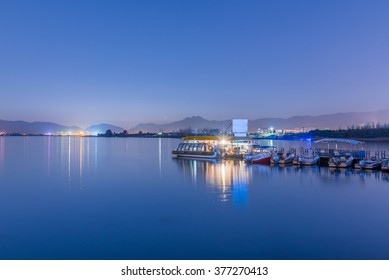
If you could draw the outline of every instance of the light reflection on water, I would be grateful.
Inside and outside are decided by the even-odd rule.
[[[248,202],[248,187],[252,177],[250,174],[251,170],[250,166],[248,166],[242,161],[229,160],[225,161],[205,160],[182,158],[175,158],[176,162],[182,170],[184,174],[190,177],[195,185],[198,185],[200,180],[201,183],[206,185],[210,192],[219,194],[219,200],[222,202],[227,202],[233,200],[234,206],[245,206]]]
[[[339,183],[340,186],[350,184],[359,185],[370,184],[375,181],[389,181],[389,173],[385,173],[378,170],[357,170],[350,168],[331,168],[320,166],[311,166],[277,165],[273,166],[255,165],[246,164],[242,161],[232,160],[220,160],[222,161],[182,158],[174,158],[184,175],[190,178],[194,185],[206,185],[210,192],[217,193],[221,202],[227,202],[232,200],[235,206],[246,206],[248,203],[249,189],[255,180],[261,181],[261,177],[272,177],[281,176],[286,179],[285,183],[287,184],[288,176],[297,177],[301,176],[312,184]],[[255,174],[256,179],[253,179],[253,171]]]

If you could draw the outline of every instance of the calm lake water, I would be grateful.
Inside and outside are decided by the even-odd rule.
[[[171,152],[181,140],[176,139],[46,137],[0,137],[0,259],[389,259],[389,175],[379,172],[360,172],[353,170],[332,170],[325,167],[275,167],[245,164],[239,161],[207,161],[173,158]],[[287,141],[273,141],[274,145],[283,147],[309,145],[305,142]],[[375,144],[366,148],[389,149],[388,144]]]

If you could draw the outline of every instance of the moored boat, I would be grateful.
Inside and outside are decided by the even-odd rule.
[[[302,148],[301,151],[301,152],[297,160],[294,157],[293,163],[294,165],[296,161],[298,163],[296,164],[309,166],[311,165],[315,165],[319,162],[320,158],[316,153],[316,150],[311,148],[309,150],[307,149],[303,150]]]
[[[329,167],[336,168],[346,168],[351,167],[352,164],[354,160],[354,157],[351,155],[346,155],[342,156],[334,156],[330,158],[328,163]]]
[[[264,164],[269,165],[271,162],[271,158],[272,156],[270,152],[266,151],[262,151],[251,155],[247,155],[246,157],[246,161],[255,164]]]
[[[180,143],[176,149],[172,151],[172,154],[176,155],[178,157],[189,157],[198,158],[215,159],[220,158],[222,157],[218,146],[213,146],[206,143]]]
[[[308,166],[312,165],[316,165],[318,162],[320,158],[318,155],[310,155],[306,156],[302,156],[301,159],[301,164],[304,165],[308,165]]]
[[[279,164],[288,164],[292,163],[295,157],[296,156],[292,153],[287,153],[286,156],[282,156],[284,157],[279,160]]]
[[[378,160],[374,158],[370,158],[372,159],[365,159],[361,160],[353,166],[357,169],[365,169],[369,170],[378,169],[381,167],[381,161]]]
[[[373,159],[365,161],[365,169],[371,170],[374,169],[379,169],[381,166],[381,161],[376,159]]]
[[[340,166],[340,157],[338,156],[334,156],[330,158],[328,162],[328,166],[331,168],[336,168]]]
[[[301,165],[301,157],[295,155],[292,161],[293,165]]]
[[[381,162],[381,171],[384,172],[389,172],[389,159],[383,159]]]
[[[351,167],[354,160],[354,157],[351,155],[345,155],[340,158],[340,166],[338,167],[342,168],[346,168]]]
[[[245,155],[245,162],[248,163],[259,164],[263,164],[270,165],[271,163],[271,159],[275,152],[274,152],[276,147],[272,146],[266,146],[252,145],[250,151],[250,152]]]
[[[288,153],[284,155],[285,154],[279,153],[274,153],[271,158],[271,163],[274,164],[281,164],[283,165],[292,163],[295,157],[296,156],[292,153]]]
[[[271,156],[270,163],[273,164],[278,164],[282,156],[282,153],[280,152],[276,152],[278,153],[273,153]]]

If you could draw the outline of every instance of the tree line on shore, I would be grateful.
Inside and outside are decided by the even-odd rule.
[[[379,125],[369,125],[361,126],[357,127],[353,126],[346,129],[330,130],[331,129],[321,130],[318,129],[303,133],[291,134],[275,136],[275,134],[269,138],[281,138],[300,137],[323,138],[372,138],[389,137],[389,124]],[[209,130],[205,130],[195,131],[191,129],[180,130],[176,132],[164,133],[156,133],[144,132],[140,131],[137,133],[130,134],[127,130],[119,133],[113,132],[109,129],[104,133],[97,135],[103,137],[172,137],[177,138],[192,135],[221,135],[221,131],[217,129]]]

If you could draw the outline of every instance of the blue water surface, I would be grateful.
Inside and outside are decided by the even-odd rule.
[[[0,137],[0,259],[389,259],[389,176],[378,171],[332,170],[325,167],[276,167],[246,164],[240,161],[208,161],[172,158],[171,151],[181,140],[174,139],[68,137]],[[274,145],[289,146],[289,142],[281,141]]]

